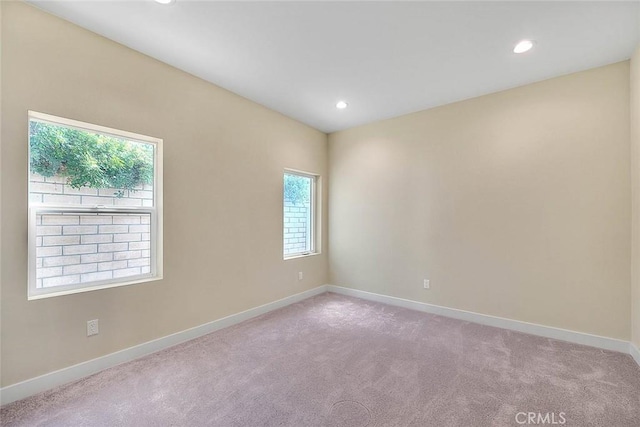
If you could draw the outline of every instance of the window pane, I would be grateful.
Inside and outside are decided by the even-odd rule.
[[[151,272],[150,241],[150,229],[151,215],[147,213],[124,214],[90,213],[63,213],[36,213],[36,289],[80,284],[147,274]]]
[[[312,187],[313,179],[310,177],[292,174],[284,174],[284,255],[289,256],[297,254],[307,253],[312,251],[312,232],[313,228],[312,221]]]
[[[58,205],[92,205],[152,207],[153,203],[154,144],[131,141],[97,133],[34,120],[31,119],[29,132],[30,152],[30,202]]]

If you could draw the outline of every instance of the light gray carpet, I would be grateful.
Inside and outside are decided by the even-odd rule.
[[[2,426],[354,426],[517,426],[517,412],[553,413],[557,422],[566,419],[566,426],[640,426],[640,367],[627,355],[527,335],[332,294],[324,294],[138,360],[102,372],[82,380],[1,408]]]

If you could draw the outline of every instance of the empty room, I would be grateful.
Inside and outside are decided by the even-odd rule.
[[[104,1],[0,0],[0,426],[91,426],[490,427],[544,425],[640,427],[640,1],[411,1],[215,1],[159,0]]]

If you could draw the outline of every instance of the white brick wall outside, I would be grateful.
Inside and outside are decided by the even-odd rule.
[[[310,203],[295,203],[287,199],[284,203],[284,255],[296,254],[310,250],[307,237],[310,236]]]
[[[45,213],[38,216],[38,223],[50,225],[36,225],[36,233],[44,236],[36,248],[37,264],[36,273],[37,287],[51,287],[124,277],[149,273],[151,264],[149,235],[150,227],[148,214],[77,214]],[[91,223],[100,224],[91,226],[74,225],[72,224]]]
[[[135,190],[124,190],[124,195],[120,198],[115,196],[119,189],[94,189],[85,187],[78,189],[71,187],[67,182],[66,177],[55,176],[53,177],[46,177],[36,174],[31,174],[30,181],[30,198],[32,202],[40,202],[62,204],[75,204],[94,205],[117,206],[141,206],[148,207],[152,206],[153,195],[152,186],[145,185],[137,187]]]
[[[130,214],[82,214],[42,213],[36,219],[36,288],[59,286],[119,278],[149,273],[151,269],[150,248],[150,215],[134,213]],[[99,189],[85,188],[75,189],[68,185],[65,177],[44,177],[32,173],[30,183],[30,201],[35,202],[116,206],[152,206],[153,192],[151,186],[142,186],[134,191],[124,191],[123,198],[116,197],[116,189]]]

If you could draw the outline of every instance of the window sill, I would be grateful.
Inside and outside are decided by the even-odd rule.
[[[322,253],[320,252],[312,252],[314,253],[294,254],[296,255],[286,256],[282,259],[286,261],[288,260],[291,260],[296,259],[310,257],[314,256],[319,255]]]
[[[28,295],[28,301],[68,295],[87,292],[98,290],[107,289],[149,282],[158,281],[163,279],[163,275],[153,275],[149,274],[149,275],[136,276],[127,281],[105,283],[91,286],[62,289],[58,291],[33,294]]]

